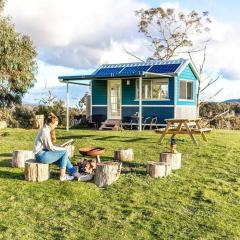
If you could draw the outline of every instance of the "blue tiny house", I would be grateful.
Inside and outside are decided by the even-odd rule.
[[[90,75],[70,76],[63,76],[59,77],[60,81],[64,83],[76,83],[80,80],[90,80],[91,96],[91,115],[105,115],[107,119],[118,119],[120,120],[133,115],[137,113],[144,118],[151,117],[157,117],[157,123],[165,126],[165,119],[170,118],[195,118],[197,113],[196,111],[197,101],[196,97],[198,74],[191,63],[185,59],[179,59],[177,60],[140,62],[136,63],[110,64],[104,64]]]

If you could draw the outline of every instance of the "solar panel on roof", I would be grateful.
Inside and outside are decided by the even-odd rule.
[[[181,64],[167,64],[165,65],[153,65],[148,71],[148,72],[157,73],[170,73],[175,72],[180,65]]]
[[[106,75],[116,74],[120,72],[123,68],[123,67],[119,68],[102,68],[98,70],[95,74],[97,76],[106,76],[104,75],[108,76]]]
[[[135,74],[144,72],[148,70],[149,68],[149,66],[137,66],[135,67],[126,67],[119,73],[122,74]]]

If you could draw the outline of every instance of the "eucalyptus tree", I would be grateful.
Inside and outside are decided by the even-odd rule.
[[[207,48],[210,41],[209,33],[210,31],[211,20],[207,11],[200,13],[194,11],[180,11],[174,8],[167,8],[159,7],[157,8],[143,9],[136,11],[136,14],[139,18],[139,25],[138,23],[139,32],[143,33],[150,43],[150,48],[154,54],[148,59],[168,60],[176,58],[176,57],[188,55],[199,74],[197,93],[197,110],[199,113],[200,99],[200,94],[219,79],[216,77],[211,76],[205,77],[204,71],[207,55]],[[197,58],[193,55],[198,55]],[[203,83],[206,85],[202,87]]]
[[[4,1],[0,0],[0,107],[9,107],[17,103],[21,103],[22,98],[29,88],[33,87],[35,81],[35,75],[37,71],[37,67],[36,58],[37,53],[32,41],[29,36],[19,33],[15,29],[14,24],[11,23],[10,17],[6,17],[3,13]]]

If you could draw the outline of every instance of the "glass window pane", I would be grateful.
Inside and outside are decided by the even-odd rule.
[[[193,83],[191,82],[187,82],[187,99],[189,100],[193,99]]]
[[[168,99],[168,81],[164,80],[152,80],[152,98],[155,99]]]
[[[139,80],[138,79],[134,80],[136,81],[136,99],[139,99]]]
[[[151,81],[149,80],[143,80],[142,85],[142,99],[151,99]]]
[[[186,82],[184,81],[180,81],[180,99],[186,99]]]

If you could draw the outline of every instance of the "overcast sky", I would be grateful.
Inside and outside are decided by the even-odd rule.
[[[230,0],[226,1],[208,0],[194,1],[190,0],[174,1],[142,0],[90,0],[86,1],[76,0],[8,0],[5,7],[5,13],[11,16],[12,20],[15,24],[17,31],[28,34],[32,39],[38,51],[38,64],[39,68],[35,87],[29,91],[25,98],[26,102],[34,102],[47,92],[46,89],[54,88],[53,92],[61,98],[63,98],[65,89],[63,85],[59,83],[57,77],[60,75],[69,75],[89,73],[103,63],[109,63],[132,62],[137,60],[126,54],[124,49],[127,49],[143,59],[151,56],[151,50],[145,38],[139,33],[137,28],[138,20],[133,11],[143,8],[162,6],[173,6],[178,9],[185,10],[209,11],[213,21],[211,35],[212,42],[209,48],[207,62],[207,71],[220,75],[220,80],[210,89],[203,95],[206,99],[218,89],[223,88],[223,91],[216,97],[212,100],[221,101],[231,98],[240,98],[240,69],[238,65],[238,58],[240,54],[240,27],[238,23],[240,19],[239,13],[240,5],[239,1]],[[87,91],[86,87],[75,87],[71,89],[71,101],[73,106],[78,96],[80,97],[83,93]]]

